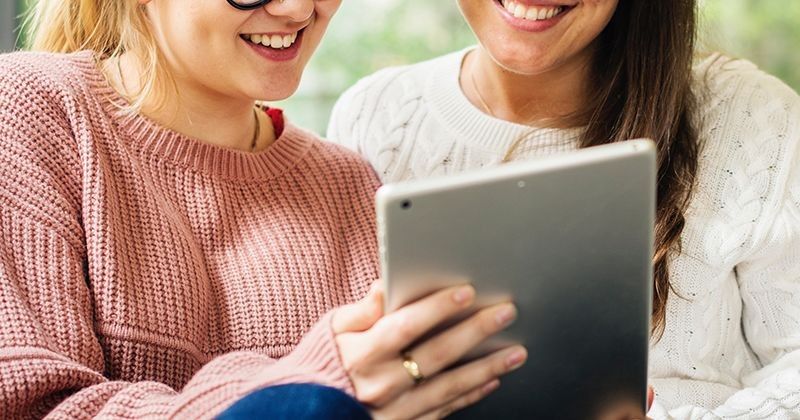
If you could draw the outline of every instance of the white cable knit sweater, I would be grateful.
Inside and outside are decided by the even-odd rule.
[[[697,184],[683,235],[683,252],[671,260],[671,281],[677,293],[669,298],[666,331],[661,341],[652,345],[650,374],[657,396],[649,415],[656,419],[800,419],[800,146],[800,98],[790,88],[748,62],[710,58],[696,65],[697,89],[705,91],[699,109],[699,131],[702,144]],[[457,81],[466,50],[412,66],[387,69],[365,79],[345,93],[336,106],[328,132],[330,139],[362,153],[373,165],[385,183],[454,173],[499,163],[512,141],[531,128],[488,117],[466,99]],[[581,130],[536,129],[514,157],[524,159],[574,150]]]

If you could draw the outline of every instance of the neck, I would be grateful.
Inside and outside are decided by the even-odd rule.
[[[502,67],[492,59],[484,49],[481,47],[468,54],[464,62],[460,79],[462,89],[469,100],[477,107],[499,119],[526,125],[542,125],[558,128],[569,128],[582,124],[576,121],[574,116],[581,111],[587,100],[587,89],[589,74],[589,65],[588,54],[577,57],[553,69],[533,75],[514,73]]]
[[[258,123],[254,114],[255,101],[227,96],[214,92],[189,80],[176,76],[174,82],[175,93],[169,92],[154,92],[146,97],[140,112],[162,125],[187,136],[218,146],[245,151],[261,150],[274,142],[275,136],[271,121],[258,112]],[[127,53],[116,59],[106,60],[104,67],[105,74],[117,91],[127,97],[138,92],[140,88],[141,72],[137,59],[131,54]],[[260,124],[260,134],[254,145],[254,135],[256,131],[256,123]]]

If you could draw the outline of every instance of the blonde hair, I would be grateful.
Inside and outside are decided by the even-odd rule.
[[[85,50],[95,51],[98,59],[118,58],[124,53],[131,53],[135,55],[141,67],[141,78],[137,92],[124,92],[130,103],[125,108],[133,112],[140,110],[146,99],[155,93],[166,92],[163,88],[173,82],[165,66],[161,65],[163,59],[149,24],[144,8],[135,0],[38,0],[26,18],[25,23],[31,50],[61,53],[70,53]]]

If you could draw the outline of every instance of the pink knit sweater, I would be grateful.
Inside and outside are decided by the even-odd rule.
[[[244,153],[203,143],[160,126],[142,116],[125,116],[116,105],[123,102],[99,72],[91,52],[66,55],[22,53],[0,56],[0,405],[1,417],[89,418],[94,416],[119,418],[168,417],[193,418],[213,416],[250,391],[275,383],[316,382],[352,392],[352,386],[341,364],[330,326],[330,309],[362,298],[378,274],[372,198],[378,183],[370,167],[355,156],[289,124],[281,138],[263,153]]]

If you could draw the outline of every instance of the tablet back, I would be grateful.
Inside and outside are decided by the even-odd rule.
[[[382,269],[387,295],[387,310],[392,310],[446,286],[470,282],[477,288],[480,306],[511,299],[519,306],[519,318],[506,333],[484,346],[483,352],[515,341],[524,344],[530,353],[525,366],[501,380],[501,388],[478,405],[456,414],[455,418],[593,419],[621,403],[643,409],[646,399],[647,367],[652,299],[652,256],[655,207],[655,150],[652,141],[636,140],[586,149],[552,158],[520,163],[444,178],[385,186],[378,192],[377,203]]]

